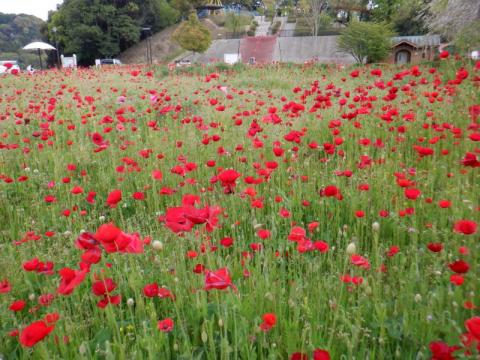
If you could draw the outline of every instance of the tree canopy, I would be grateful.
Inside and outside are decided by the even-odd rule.
[[[44,40],[42,34],[42,29],[45,25],[44,21],[34,16],[22,14],[6,14],[0,13],[0,60],[18,60],[21,65],[34,62],[36,59],[36,55],[30,52],[22,51],[21,48],[32,41],[40,40]]]
[[[183,49],[202,53],[206,51],[209,47],[212,41],[210,32],[208,28],[200,22],[196,14],[192,12],[189,16],[187,21],[182,22],[182,24],[177,28],[172,37]]]
[[[357,62],[362,63],[372,63],[381,61],[386,58],[390,51],[391,45],[391,38],[394,34],[390,27],[382,23],[375,23],[352,21],[339,37],[338,46],[340,50],[350,54],[354,57]]]
[[[477,0],[431,0],[426,6],[427,14],[427,18],[429,29],[433,32],[441,34],[446,40],[451,41],[459,47],[462,51],[472,47],[480,46],[480,34],[479,30],[480,16],[480,2]]]
[[[150,27],[155,32],[173,24],[178,20],[180,13],[166,0],[65,0],[58,10],[50,13],[48,24],[48,37],[53,42],[58,41],[61,52],[67,54],[77,54],[79,64],[84,65],[93,64],[95,58],[111,57],[115,56],[140,40],[142,27]],[[55,34],[53,30],[54,26],[58,30]]]

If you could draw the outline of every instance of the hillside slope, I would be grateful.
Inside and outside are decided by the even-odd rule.
[[[178,45],[171,40],[172,35],[178,26],[178,24],[169,27],[151,36],[153,62],[157,63],[170,61],[175,58],[186,52]],[[119,59],[126,64],[137,64],[146,62],[146,40],[142,40],[119,55]],[[213,39],[223,38],[225,34],[225,30],[223,28],[216,26],[209,18],[201,21],[208,27],[211,32]]]
[[[0,13],[0,60],[18,60],[22,65],[35,59],[35,54],[19,50],[25,45],[33,41],[42,39],[41,30],[45,23],[43,20],[34,16],[23,14],[8,14]]]

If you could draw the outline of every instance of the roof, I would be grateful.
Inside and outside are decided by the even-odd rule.
[[[419,36],[404,36],[392,37],[392,42],[393,46],[397,45],[404,42],[408,43],[417,47],[435,46],[439,46],[441,42],[440,35],[421,35]]]

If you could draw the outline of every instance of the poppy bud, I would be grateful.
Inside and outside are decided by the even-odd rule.
[[[354,242],[351,243],[347,246],[346,251],[347,255],[352,255],[356,253],[356,246]]]
[[[422,297],[421,295],[417,293],[414,298],[415,302],[419,303],[420,302],[422,301]]]
[[[380,228],[380,224],[378,222],[374,222],[373,224],[372,222],[372,229],[374,232],[378,232]]]
[[[164,247],[162,242],[157,240],[156,240],[152,242],[152,248],[157,251],[162,251]]]

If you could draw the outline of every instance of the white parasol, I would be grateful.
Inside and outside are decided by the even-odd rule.
[[[26,50],[36,50],[38,53],[38,55],[40,63],[40,68],[43,69],[43,66],[41,58],[41,50],[57,50],[56,48],[51,45],[47,43],[41,42],[33,42],[28,44],[21,49]]]

